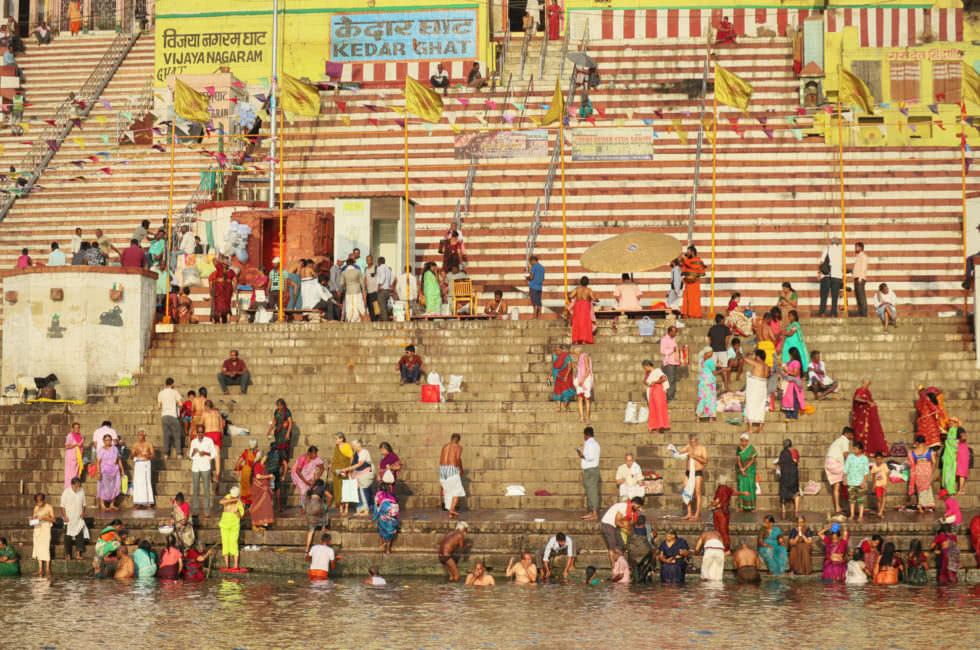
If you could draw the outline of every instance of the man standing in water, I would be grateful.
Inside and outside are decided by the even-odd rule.
[[[743,542],[733,555],[733,562],[736,573],[736,580],[738,584],[759,584],[761,581],[761,575],[759,571],[761,567],[761,561],[757,553],[749,547]]]
[[[511,557],[506,573],[507,578],[513,576],[516,584],[535,584],[537,581],[537,568],[534,563],[532,554],[529,552],[524,552],[520,561],[515,563]]]
[[[443,493],[444,503],[451,519],[458,518],[457,506],[459,498],[466,497],[461,478],[463,471],[461,460],[462,448],[459,443],[461,438],[460,434],[453,433],[450,441],[442,448],[440,456],[439,478]]]
[[[483,562],[477,560],[472,571],[466,578],[465,585],[470,586],[495,586],[495,581],[493,577],[487,573]]]
[[[703,549],[703,555],[701,567],[701,576],[703,580],[721,581],[723,577],[726,550],[724,541],[720,533],[714,530],[705,530],[698,539],[694,551],[695,555]]]
[[[466,545],[465,537],[469,527],[467,523],[460,521],[456,526],[455,530],[446,535],[439,543],[438,552],[438,559],[446,568],[449,574],[449,582],[458,582],[460,577],[456,563],[455,555],[462,553]]]
[[[222,553],[226,570],[240,571],[239,562],[239,550],[238,545],[240,530],[241,519],[244,515],[245,510],[240,498],[240,491],[238,486],[231,488],[228,495],[219,502],[223,508],[222,516],[218,523],[221,535]],[[234,566],[230,566],[233,562]]]

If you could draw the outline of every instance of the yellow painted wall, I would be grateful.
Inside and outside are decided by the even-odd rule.
[[[228,65],[235,77],[252,84],[271,76],[272,36],[272,0],[156,0],[155,71],[156,85],[163,86],[171,74],[206,74],[214,72],[220,65]],[[488,3],[484,0],[375,0],[372,7],[360,0],[280,0],[280,70],[297,77],[308,77],[316,82],[324,78],[325,62],[329,57],[331,13],[402,11],[429,9],[476,8],[478,18],[477,59],[485,64],[487,60],[488,32]],[[215,46],[205,47],[203,36],[220,33],[222,42]],[[199,36],[196,47],[179,38],[188,34]]]
[[[804,8],[811,9],[822,8],[824,2],[815,0],[630,0],[559,0],[564,7],[572,9],[593,9],[610,8],[614,9],[695,8],[735,8],[739,7],[750,8]],[[962,8],[962,0],[904,0],[900,2],[893,0],[830,0],[828,8],[865,7],[893,7],[897,5],[926,6],[937,8]]]
[[[824,84],[824,91],[829,101],[836,102],[839,81],[837,71],[839,66],[852,71],[852,62],[858,60],[881,60],[881,104],[888,105],[875,107],[875,116],[883,118],[886,134],[877,126],[848,127],[845,121],[844,142],[848,145],[883,146],[960,146],[960,108],[956,103],[937,103],[934,85],[932,60],[928,58],[928,51],[959,50],[962,54],[962,62],[970,66],[980,60],[980,46],[972,45],[970,39],[962,43],[950,42],[935,42],[925,45],[907,48],[863,48],[859,46],[859,36],[856,28],[851,27],[838,34],[825,34],[825,59],[827,75]],[[892,55],[906,52],[927,58],[918,62],[920,71],[919,102],[904,103],[892,97],[890,84]],[[838,129],[836,120],[821,112],[815,119],[817,128],[823,132],[828,143],[838,144]],[[965,131],[969,146],[980,146],[980,131],[967,125]],[[911,118],[926,118],[932,120],[929,127],[917,126],[915,134],[908,125]],[[976,118],[980,127],[980,106],[967,103],[967,115]],[[938,113],[931,111],[929,105],[935,105]],[[869,116],[858,111],[857,118]],[[956,61],[944,57],[941,61]],[[901,112],[904,107],[908,115]]]

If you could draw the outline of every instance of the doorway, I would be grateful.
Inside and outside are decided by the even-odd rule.
[[[31,0],[18,0],[17,27],[17,34],[23,38],[26,38],[29,33]]]
[[[286,237],[286,231],[288,220],[283,219],[283,251],[280,251],[279,242],[279,220],[276,216],[275,218],[267,218],[262,220],[262,249],[261,262],[267,270],[271,270],[273,266],[272,261],[275,257],[281,257],[284,264],[288,261],[283,253],[285,249]]]
[[[398,221],[389,219],[374,219],[372,223],[371,252],[376,261],[380,257],[385,257],[387,262],[390,266],[392,262],[398,258]]]
[[[537,13],[540,14],[541,3],[537,0],[508,0],[508,15],[511,32],[523,33],[523,18],[530,5],[533,12],[537,6]],[[541,15],[534,16],[536,22],[536,26],[540,27],[541,19]]]

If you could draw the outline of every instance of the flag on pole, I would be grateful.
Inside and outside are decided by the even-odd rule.
[[[752,86],[747,82],[716,63],[715,70],[714,92],[716,100],[746,112],[753,90]]]
[[[975,104],[980,104],[980,76],[973,67],[964,63],[963,65],[962,84],[962,97],[964,101],[969,101]]]
[[[840,86],[839,90],[841,103],[847,105],[854,105],[862,109],[864,112],[874,114],[874,101],[870,91],[865,83],[859,78],[847,70],[840,69]]]
[[[280,101],[284,111],[310,117],[316,117],[320,115],[321,102],[318,89],[285,73],[279,79]]]
[[[556,80],[556,84],[553,98],[545,114],[542,118],[537,118],[531,117],[532,121],[536,122],[540,126],[547,126],[563,118],[565,111],[565,104],[560,85],[560,82]]]
[[[176,79],[174,93],[174,110],[177,115],[187,120],[204,123],[210,121],[211,117],[208,108],[210,98],[206,94],[196,91],[179,79]]]
[[[441,119],[443,111],[443,101],[437,93],[423,85],[413,78],[406,76],[405,87],[405,112],[416,116],[425,121],[432,123],[438,123]]]

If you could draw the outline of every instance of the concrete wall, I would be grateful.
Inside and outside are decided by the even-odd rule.
[[[18,376],[33,377],[55,373],[60,380],[56,388],[60,399],[85,399],[89,393],[116,382],[120,371],[132,372],[139,368],[149,344],[155,312],[155,274],[144,270],[107,267],[68,267],[32,268],[3,274],[4,306],[2,386],[17,383]],[[123,288],[123,298],[114,303],[108,294],[114,285]],[[63,301],[52,301],[51,289],[63,289]],[[16,302],[12,303],[7,299],[12,291],[17,292]]]

